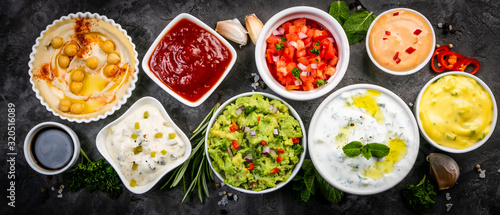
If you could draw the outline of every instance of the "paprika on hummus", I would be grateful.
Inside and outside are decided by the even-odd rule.
[[[94,118],[109,111],[123,98],[131,84],[135,72],[136,58],[136,53],[129,38],[116,27],[106,21],[94,18],[75,18],[58,22],[45,31],[40,39],[34,57],[32,71],[32,81],[42,98],[53,111],[62,116],[72,119],[87,119]]]
[[[422,15],[405,9],[398,9],[386,13],[377,18],[372,25],[368,38],[369,51],[374,60],[381,66],[389,70],[397,72],[405,72],[414,69],[426,61],[430,55],[434,46],[434,35],[429,23]]]

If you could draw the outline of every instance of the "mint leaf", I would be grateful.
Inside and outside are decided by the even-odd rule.
[[[374,12],[369,12],[365,10],[358,10],[350,16],[349,16],[345,22],[344,21],[343,27],[345,31],[350,45],[352,45],[362,40],[366,34],[370,25],[376,17],[377,16],[372,13]]]
[[[322,178],[320,174],[316,171],[315,172],[317,181],[319,185],[320,190],[324,197],[329,201],[333,203],[339,203],[342,199],[344,195],[345,194],[341,191],[332,186]]]
[[[361,149],[361,153],[368,161],[372,156],[372,154],[369,147],[367,146],[369,145],[364,145]]]
[[[363,146],[361,142],[357,141],[352,141],[343,147],[343,151],[346,155],[347,156],[352,158],[353,157],[359,156],[361,153],[361,149]]]
[[[329,14],[336,19],[339,23],[341,26],[345,22],[350,15],[350,11],[348,6],[346,2],[344,1],[335,1],[331,3],[329,11]]]
[[[377,158],[382,158],[388,155],[390,151],[390,148],[387,146],[383,144],[377,143],[370,143],[364,146],[368,147],[372,155]]]
[[[304,189],[302,190],[301,191],[300,196],[302,201],[307,202],[309,199],[311,195],[312,194],[308,191],[310,190]]]
[[[304,160],[304,162],[302,168],[305,170],[303,178],[304,184],[305,184],[307,189],[310,193],[314,195],[315,193],[315,183],[314,185],[315,179],[315,168],[311,160]]]

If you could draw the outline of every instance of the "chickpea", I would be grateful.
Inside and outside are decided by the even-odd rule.
[[[106,53],[110,53],[114,51],[115,50],[115,46],[113,42],[110,40],[106,40],[106,41],[102,43],[101,47],[104,52]]]
[[[119,68],[115,65],[109,65],[105,67],[103,72],[105,73],[103,74],[109,77],[116,75],[117,71],[118,73]]]
[[[85,77],[85,72],[81,69],[77,69],[73,71],[71,77],[72,80],[78,82],[82,81]]]
[[[59,107],[60,110],[64,112],[66,112],[70,110],[71,102],[70,100],[64,99],[62,100],[60,100]]]
[[[72,43],[70,44],[68,44],[64,49],[64,53],[69,56],[71,57],[75,56],[78,50],[78,46],[76,44]]]
[[[60,55],[58,58],[58,63],[61,68],[67,68],[69,65],[69,57],[65,55]]]
[[[70,108],[70,112],[75,114],[79,114],[83,112],[84,109],[84,105],[80,103],[73,103]]]
[[[63,39],[61,37],[55,36],[57,37],[52,38],[51,42],[51,46],[55,49],[57,49],[61,47],[63,43]]]
[[[114,64],[118,63],[121,59],[120,56],[115,53],[110,53],[112,54],[109,54],[107,58],[107,62],[110,64]]]
[[[72,93],[77,94],[81,92],[83,88],[83,86],[82,82],[77,82],[73,81],[72,83],[71,81],[70,88],[71,92],[74,92]]]
[[[97,69],[98,63],[98,59],[95,57],[91,57],[87,59],[86,62],[86,66],[91,69],[94,70],[96,67]]]

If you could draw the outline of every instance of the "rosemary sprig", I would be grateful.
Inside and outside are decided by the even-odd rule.
[[[182,203],[196,188],[198,191],[198,196],[201,202],[203,202],[203,193],[209,198],[209,192],[207,183],[214,180],[211,169],[210,169],[204,148],[205,140],[205,135],[207,131],[208,122],[219,107],[222,96],[222,92],[219,98],[219,100],[195,130],[192,132],[193,134],[190,138],[193,150],[190,156],[185,163],[175,169],[172,175],[169,179],[160,189],[162,189],[168,185],[172,181],[170,188],[176,187],[182,179],[183,185],[183,190],[185,194],[181,202]],[[186,190],[186,177],[190,176],[190,184]],[[187,169],[190,169],[190,174],[186,174]]]

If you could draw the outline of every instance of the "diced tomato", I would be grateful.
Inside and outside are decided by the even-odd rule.
[[[257,121],[260,121],[260,118],[262,117],[258,116],[257,119]]]
[[[281,27],[285,30],[285,33],[289,33],[289,28],[291,25],[291,23],[289,22],[284,23]]]
[[[289,27],[289,33],[298,33],[300,29],[300,27],[293,25]]]
[[[262,145],[267,145],[267,142],[263,140],[261,142]]]
[[[299,138],[295,138],[293,137],[291,138],[293,143],[299,143],[300,141],[300,139]]]
[[[231,132],[233,132],[237,130],[238,130],[238,126],[235,121],[232,121],[232,124],[229,128]]]
[[[336,70],[334,67],[328,66],[327,67],[326,71],[325,69],[325,74],[331,76],[333,76],[335,74]]]
[[[277,163],[280,163],[283,159],[283,157],[277,156],[276,160],[277,158]]]
[[[291,85],[286,85],[286,90],[291,91],[292,90],[296,90],[300,89],[300,86],[297,86],[293,84]]]
[[[335,57],[331,60],[330,60],[328,65],[334,67],[337,65],[338,61],[338,57],[337,56],[333,56]]]
[[[284,150],[282,149],[277,149],[276,151],[279,153],[284,153]]]
[[[234,139],[231,143],[231,144],[236,151],[240,146]]]
[[[328,47],[328,51],[325,54],[324,58],[327,60],[333,59],[336,56],[337,52],[336,54],[336,49],[334,47],[332,43],[330,43]]]
[[[281,38],[277,36],[273,35],[271,35],[266,41],[267,43],[276,44],[281,42]]]
[[[297,33],[290,33],[286,35],[287,42],[291,41],[295,41],[300,40],[300,38]]]
[[[316,30],[314,36],[314,41],[322,41],[322,40],[327,38],[328,35],[325,30]]]
[[[254,169],[254,164],[252,163],[250,163],[249,167],[247,169],[251,170]]]
[[[279,171],[279,169],[278,168],[274,168],[270,171],[271,175],[273,173],[278,173]]]
[[[294,21],[293,20],[293,25],[300,27],[305,26],[306,26],[306,20],[305,18],[302,18],[298,19]]]
[[[306,57],[298,57],[297,60],[298,62],[303,64],[303,65],[307,66],[311,63],[310,62]]]

